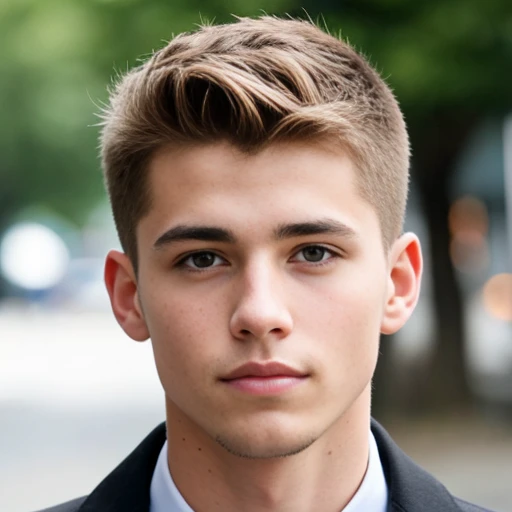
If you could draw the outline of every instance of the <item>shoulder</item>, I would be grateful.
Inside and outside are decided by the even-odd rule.
[[[77,512],[82,504],[85,500],[87,496],[84,496],[55,506],[38,511],[39,512]]]
[[[89,495],[39,511],[37,512],[106,512],[138,510],[145,511],[149,510],[150,487],[157,460],[166,438],[166,428],[164,422],[151,432],[127,458],[118,465]]]
[[[447,512],[492,512],[487,509],[471,504],[463,500],[456,498],[436,479],[413,461],[397,446],[383,427],[373,419],[371,427],[377,443],[380,458],[388,487],[391,510],[403,512],[429,512],[433,510]]]
[[[455,497],[455,501],[462,511],[467,512],[493,512],[488,509],[483,508],[465,501]]]

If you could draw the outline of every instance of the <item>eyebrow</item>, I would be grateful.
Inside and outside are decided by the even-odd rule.
[[[214,226],[199,225],[197,226],[178,225],[164,232],[154,243],[154,248],[158,249],[176,242],[191,240],[195,240],[213,242],[232,243],[236,243],[236,237],[232,231],[222,228]],[[356,238],[357,234],[354,229],[345,224],[333,219],[321,219],[316,221],[283,224],[278,226],[274,232],[274,236],[276,240],[281,240],[298,237],[322,234],[330,234],[344,237],[345,238]]]
[[[326,218],[328,219],[321,219],[316,221],[287,224],[283,224],[276,229],[275,234],[276,239],[280,240],[290,238],[304,236],[322,234],[330,234],[340,236],[347,238],[356,238],[357,234],[355,230],[347,225],[336,220]]]
[[[231,231],[222,228],[210,226],[194,226],[178,225],[168,230],[159,237],[154,244],[154,248],[157,249],[175,242],[190,240],[195,240],[215,242],[234,243],[236,239],[234,235]]]

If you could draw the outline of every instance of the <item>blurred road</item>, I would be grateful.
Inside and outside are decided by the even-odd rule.
[[[163,397],[154,367],[150,344],[138,344],[128,339],[108,313],[53,313],[38,311],[0,311],[0,512],[27,512],[87,493],[163,418]],[[459,496],[489,507],[499,512],[512,512],[512,426],[491,424],[482,420],[469,424],[457,419],[447,424],[386,425],[399,443],[413,458],[440,478],[450,490]]]

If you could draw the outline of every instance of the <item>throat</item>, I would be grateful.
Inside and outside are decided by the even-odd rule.
[[[316,443],[300,453],[286,457],[270,459],[244,459],[227,453],[229,461],[212,458],[205,450],[197,451],[198,459],[185,469],[183,465],[177,465],[173,457],[169,457],[169,465],[174,482],[179,492],[194,511],[223,512],[259,512],[263,510],[270,512],[309,512],[313,510],[339,512],[348,504],[361,484],[367,468],[368,454],[366,434],[360,455],[346,452],[341,445],[316,446]],[[196,482],[201,482],[199,488]]]

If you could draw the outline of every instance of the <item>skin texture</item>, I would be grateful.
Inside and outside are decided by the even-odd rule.
[[[114,313],[126,333],[140,342],[151,336],[156,364],[166,398],[170,470],[178,488],[195,511],[250,511],[340,511],[350,501],[365,473],[367,464],[371,380],[377,360],[380,333],[393,333],[405,323],[417,301],[422,266],[420,246],[414,234],[402,235],[386,254],[383,247],[379,220],[373,208],[358,194],[355,169],[347,156],[318,145],[280,144],[247,156],[225,142],[206,146],[162,151],[154,157],[149,170],[152,207],[136,228],[139,262],[137,278],[128,258],[115,250],[108,254],[105,275]],[[257,394],[249,393],[225,382],[226,376],[245,362],[282,362],[302,375],[291,387]],[[189,239],[182,233],[191,226],[220,228],[228,233],[194,233],[199,239]],[[309,234],[289,226],[299,224],[317,227]]]

